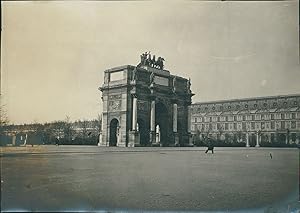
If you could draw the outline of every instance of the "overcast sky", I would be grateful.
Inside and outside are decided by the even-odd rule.
[[[103,82],[103,70],[126,64],[138,65],[141,53],[148,50],[157,56],[166,58],[165,67],[173,74],[191,78],[192,90],[195,94],[193,102],[291,94],[300,93],[298,14],[298,1],[248,2],[210,1],[206,2],[194,1],[176,1],[176,3],[165,3],[154,1],[126,2],[93,1],[89,2],[77,1],[66,2],[60,1],[51,1],[47,2],[2,2],[2,52],[1,56],[2,88],[2,104],[5,104],[10,121],[16,123],[43,122],[63,119],[68,115],[72,120],[96,118],[102,111],[101,92],[97,89]]]

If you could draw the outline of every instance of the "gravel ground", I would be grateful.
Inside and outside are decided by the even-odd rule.
[[[161,210],[180,211],[209,211],[276,212],[292,212],[300,209],[298,201],[299,195],[299,149],[259,148],[215,148],[215,154],[204,154],[205,148],[187,147],[188,148],[170,147],[125,148],[86,146],[36,146],[32,147],[1,147],[1,211],[25,210],[30,211],[76,211],[83,210],[87,211],[106,210],[138,211],[142,210],[157,211]]]

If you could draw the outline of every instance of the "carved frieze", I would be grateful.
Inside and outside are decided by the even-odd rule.
[[[149,105],[147,101],[139,100],[138,99],[138,103],[137,106],[139,111],[148,111],[149,107]]]
[[[121,109],[121,100],[111,100],[113,101],[109,101],[109,111],[116,111]]]
[[[111,100],[121,99],[122,97],[122,95],[120,94],[116,94],[118,95],[110,95],[109,98]]]

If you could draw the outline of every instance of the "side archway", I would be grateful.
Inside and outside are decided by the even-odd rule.
[[[117,144],[118,135],[119,127],[119,121],[115,118],[111,120],[110,125],[110,129],[109,142],[109,146],[116,146]]]

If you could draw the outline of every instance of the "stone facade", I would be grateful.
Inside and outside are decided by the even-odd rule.
[[[300,95],[288,95],[286,96],[281,96],[265,97],[242,99],[196,103],[192,105],[191,118],[191,129],[193,134],[200,134],[200,137],[210,137],[221,140],[225,140],[226,138],[230,138],[238,142],[245,142],[247,146],[260,146],[260,143],[295,143],[299,144],[300,136]]]
[[[176,146],[191,143],[189,112],[191,103],[192,94],[190,88],[190,80],[170,74],[168,70],[159,69],[144,65],[138,66],[125,65],[106,70],[104,73],[104,84],[99,88],[102,92],[103,109],[102,118],[102,128],[99,141],[99,146],[119,146],[123,147],[144,146]]]

